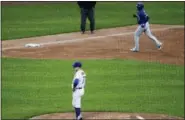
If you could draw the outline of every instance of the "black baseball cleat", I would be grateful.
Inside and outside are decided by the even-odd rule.
[[[85,31],[82,31],[81,34],[85,34]]]
[[[91,34],[94,34],[94,31],[91,31]]]

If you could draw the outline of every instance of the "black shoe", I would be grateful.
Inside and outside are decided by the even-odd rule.
[[[94,31],[91,31],[91,34],[94,34]]]
[[[85,34],[85,31],[82,31],[81,34]]]
[[[83,120],[81,117],[79,120]]]

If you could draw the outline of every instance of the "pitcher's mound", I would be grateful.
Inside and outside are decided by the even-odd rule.
[[[172,119],[174,120],[181,119],[181,120],[185,118],[183,118],[177,117],[165,115],[163,114],[155,114],[139,113],[127,113],[111,112],[83,112],[82,115],[84,119],[135,119],[139,120],[152,119]],[[51,113],[53,114],[47,114],[33,117],[30,119],[74,119],[75,117],[75,113]]]

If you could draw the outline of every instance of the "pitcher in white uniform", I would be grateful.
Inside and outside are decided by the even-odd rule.
[[[72,83],[72,91],[73,89],[72,98],[72,104],[75,110],[76,116],[76,120],[82,120],[81,109],[81,99],[84,94],[85,83],[86,81],[86,76],[85,72],[81,69],[82,65],[81,62],[77,62],[79,61],[73,63],[73,67],[75,71],[74,77]]]

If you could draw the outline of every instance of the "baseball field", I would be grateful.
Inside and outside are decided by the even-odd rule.
[[[153,42],[143,34],[140,39],[140,52],[136,53],[129,51],[134,45],[134,32],[137,27],[136,21],[132,16],[136,11],[135,2],[97,2],[96,9],[96,30],[94,34],[87,33],[83,35],[79,33],[80,25],[80,14],[78,6],[75,2],[12,2],[1,2],[1,17],[2,33],[1,31],[2,55],[1,59],[2,65],[1,97],[2,103],[2,119],[22,119],[37,118],[70,119],[74,118],[73,108],[71,104],[72,94],[71,85],[73,74],[72,63],[79,59],[83,64],[83,68],[87,75],[87,80],[85,94],[82,100],[82,109],[84,118],[91,119],[99,118],[106,119],[142,119],[157,118],[165,119],[169,118],[174,119],[184,119],[184,2],[145,2],[145,8],[150,17],[151,29],[154,35],[164,43],[162,50],[157,50]],[[24,46],[29,43],[36,43],[42,46],[31,49]],[[89,22],[87,22],[87,29],[89,29]]]

